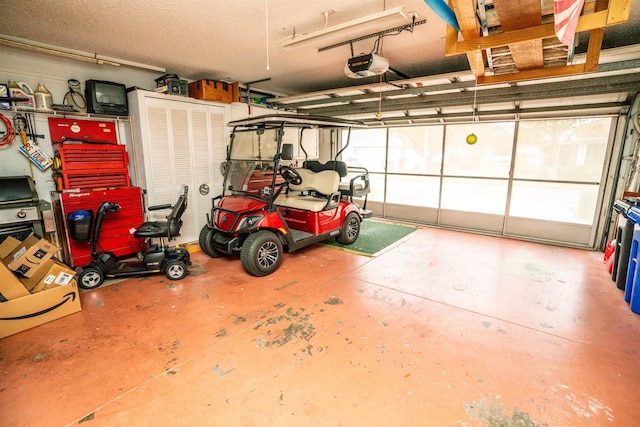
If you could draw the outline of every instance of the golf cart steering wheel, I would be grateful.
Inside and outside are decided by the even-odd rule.
[[[279,173],[288,184],[299,185],[302,183],[302,178],[297,170],[288,166],[282,165],[279,169]]]

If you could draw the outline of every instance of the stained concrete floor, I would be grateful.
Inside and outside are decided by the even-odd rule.
[[[0,425],[5,426],[176,426],[633,426],[639,423],[640,316],[632,313],[604,267],[600,253],[423,227],[375,257],[360,256],[326,246],[315,246],[286,256],[281,268],[273,275],[259,279],[245,274],[238,259],[212,259],[200,252],[194,253],[190,277],[173,283],[163,276],[130,279],[80,294],[84,311],[0,340]]]

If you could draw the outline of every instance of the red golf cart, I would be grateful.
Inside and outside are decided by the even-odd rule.
[[[361,220],[372,215],[366,208],[366,199],[369,192],[369,177],[366,168],[349,168],[337,159],[341,151],[336,154],[336,159],[323,163],[308,159],[309,139],[315,148],[318,128],[348,129],[362,126],[361,122],[324,117],[284,114],[262,116],[229,122],[233,129],[224,169],[224,185],[223,194],[214,198],[211,213],[200,233],[199,242],[201,249],[211,257],[238,254],[246,271],[255,276],[266,276],[276,271],[282,262],[284,248],[290,252],[332,238],[343,244],[351,244],[358,238]],[[362,208],[355,202],[354,198],[363,201]],[[302,161],[302,167],[296,167],[298,161]]]

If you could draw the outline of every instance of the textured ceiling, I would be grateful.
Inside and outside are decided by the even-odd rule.
[[[289,95],[375,82],[373,77],[362,79],[348,79],[342,71],[350,55],[350,48],[345,46],[319,53],[315,47],[309,47],[286,51],[277,47],[278,42],[293,33],[294,25],[297,33],[305,33],[325,27],[324,10],[336,10],[328,18],[329,25],[334,25],[397,6],[404,5],[407,11],[415,11],[426,24],[415,27],[413,33],[404,32],[396,36],[384,38],[381,54],[390,60],[391,67],[411,77],[469,70],[466,55],[444,57],[445,25],[422,0],[333,0],[311,1],[287,0],[230,0],[222,1],[200,0],[104,0],[98,1],[76,0],[0,0],[0,33],[62,47],[159,66],[190,80],[205,78],[245,83],[270,78],[271,80],[256,84],[254,88]],[[605,29],[603,49],[640,43],[640,1],[633,0],[629,23]],[[354,44],[355,54],[373,50],[373,38]],[[581,37],[576,53],[586,50],[587,40]]]

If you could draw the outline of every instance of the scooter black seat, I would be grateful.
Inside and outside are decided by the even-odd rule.
[[[167,221],[156,221],[152,222],[146,222],[141,225],[134,233],[134,237],[147,238],[153,238],[168,237],[169,226]],[[179,231],[179,227],[176,226],[171,234],[172,235],[176,235]]]
[[[180,195],[176,203],[173,207],[166,205],[153,206],[148,208],[149,211],[162,209],[169,207],[172,209],[166,220],[152,221],[145,222],[139,226],[137,230],[133,233],[134,237],[147,238],[167,238],[170,240],[179,235],[183,222],[181,218],[187,207],[187,194],[186,191]]]

